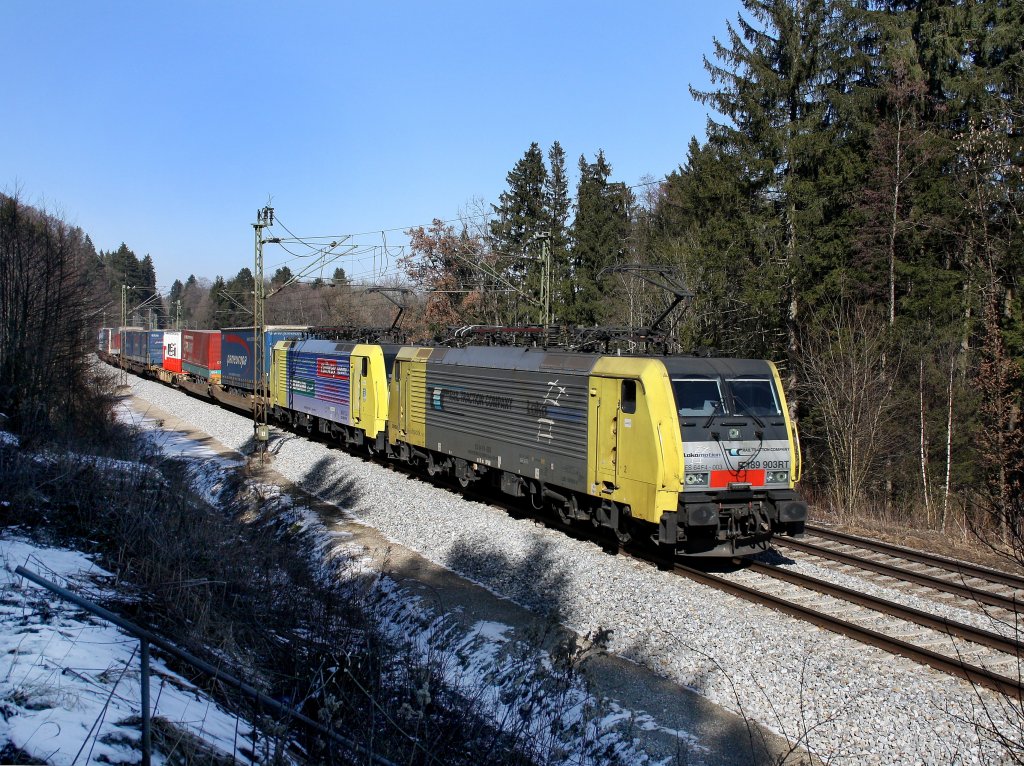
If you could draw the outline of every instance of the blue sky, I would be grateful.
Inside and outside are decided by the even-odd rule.
[[[739,10],[740,2],[401,2],[113,2],[0,0],[0,56],[5,78],[1,92],[0,189],[60,214],[89,233],[99,249],[114,249],[124,240],[137,254],[153,256],[160,286],[188,276],[231,276],[252,263],[254,213],[271,198],[279,221],[298,236],[351,234],[363,253],[338,261],[355,278],[371,282],[395,266],[373,246],[402,244],[404,228],[457,217],[475,199],[496,203],[508,172],[534,140],[546,150],[557,139],[566,151],[574,185],[577,158],[604,150],[616,180],[632,184],[647,176],[661,177],[683,162],[690,137],[704,138],[707,111],[690,97],[687,86],[707,87],[702,61]],[[267,273],[291,257],[268,245]]]

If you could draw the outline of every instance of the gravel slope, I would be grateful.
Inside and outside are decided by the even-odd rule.
[[[750,717],[810,749],[819,758],[833,764],[897,764],[1002,763],[1006,757],[996,744],[978,735],[970,721],[1004,717],[1001,698],[917,664],[862,645],[627,558],[610,556],[595,546],[417,480],[333,448],[286,433],[273,432],[274,469],[396,541],[510,599],[535,610],[558,609],[567,625],[582,633],[608,627],[614,631],[610,649],[706,696],[709,700]],[[132,394],[176,415],[231,448],[246,450],[252,435],[252,420],[158,384],[131,377]],[[843,576],[844,583],[870,592],[882,589],[857,577]],[[929,603],[929,609],[948,610],[963,618],[963,611]]]

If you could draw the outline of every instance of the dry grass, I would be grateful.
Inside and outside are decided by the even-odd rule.
[[[830,526],[842,532],[876,539],[893,544],[905,546],[942,556],[958,559],[1016,574],[1024,573],[1024,565],[1015,559],[1010,548],[1002,545],[994,534],[984,529],[974,529],[961,513],[948,522],[945,531],[928,527],[923,512],[904,516],[878,511],[866,511],[857,515],[833,513],[820,505],[811,506],[809,523]]]

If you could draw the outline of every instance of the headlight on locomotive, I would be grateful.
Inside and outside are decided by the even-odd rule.
[[[766,474],[766,484],[783,483],[788,483],[789,476],[788,471],[768,471]]]
[[[684,479],[686,486],[707,486],[709,483],[709,475],[706,471],[701,473],[686,473]]]

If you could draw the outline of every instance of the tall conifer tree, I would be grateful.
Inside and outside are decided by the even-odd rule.
[[[749,17],[739,16],[736,27],[728,23],[728,45],[714,40],[716,63],[705,58],[705,65],[717,90],[701,91],[691,88],[693,96],[727,118],[722,121],[708,120],[709,141],[740,160],[748,189],[750,212],[757,217],[755,246],[746,255],[749,269],[767,284],[772,284],[778,296],[777,323],[780,345],[792,360],[797,354],[797,328],[801,313],[801,290],[810,285],[798,280],[828,267],[817,262],[821,257],[820,242],[815,242],[815,234],[828,219],[816,181],[828,155],[835,151],[837,136],[826,99],[830,76],[830,54],[840,47],[834,37],[834,3],[829,0],[743,0]]]
[[[570,238],[569,219],[572,204],[569,192],[565,161],[565,153],[559,142],[555,140],[548,153],[549,171],[545,185],[546,228],[550,235],[549,244],[552,272],[551,276],[552,294],[552,312],[557,322],[563,319],[571,298]]]
[[[529,260],[541,252],[535,236],[548,224],[545,201],[545,191],[548,175],[542,151],[534,141],[506,177],[508,189],[499,196],[499,205],[493,206],[495,216],[490,225],[491,246],[502,281],[502,286],[511,285],[517,292],[512,292],[504,313],[506,322],[537,322],[541,316],[538,304],[540,272],[539,263]]]
[[[598,274],[606,267],[622,262],[629,229],[629,212],[633,204],[632,193],[623,183],[609,183],[612,170],[601,150],[593,163],[588,163],[582,154],[579,160],[580,176],[577,193],[577,209],[573,227],[572,263],[574,291],[569,317],[576,325],[587,326],[603,323],[608,319],[605,300],[608,282],[599,283]]]

